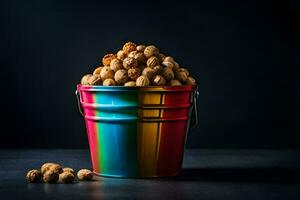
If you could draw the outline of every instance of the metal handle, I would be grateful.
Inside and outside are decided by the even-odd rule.
[[[80,95],[77,89],[75,92],[75,93],[77,100],[77,105],[80,113],[84,118],[84,112],[83,114],[82,108],[80,102]]]
[[[199,122],[198,119],[198,112],[197,105],[197,101],[199,94],[198,88],[197,88],[194,93],[193,98],[194,99],[193,102],[194,113],[195,117],[195,121],[193,125],[191,126],[190,130],[192,130],[197,127]]]

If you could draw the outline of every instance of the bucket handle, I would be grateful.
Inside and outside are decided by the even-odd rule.
[[[75,94],[77,99],[77,103],[78,109],[81,115],[84,117],[84,112],[83,114],[82,108],[80,102],[80,95],[77,89],[75,92]]]
[[[190,131],[191,130],[195,129],[198,125],[199,122],[198,117],[198,113],[197,104],[198,106],[197,101],[199,96],[199,92],[197,87],[195,91],[194,90],[193,99],[193,105],[195,120],[194,124],[190,127]]]

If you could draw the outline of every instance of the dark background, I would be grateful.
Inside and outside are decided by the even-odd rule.
[[[227,1],[215,0],[198,3],[167,1],[158,3],[104,1],[7,1],[0,2],[1,70],[1,130],[0,148],[79,148],[88,146],[85,130],[84,121],[78,112],[74,92],[77,84],[83,74],[91,72],[94,67],[99,64],[104,54],[117,50],[127,41],[146,44],[155,44],[165,53],[173,56],[183,66],[187,67],[198,80],[200,92],[199,108],[200,124],[196,130],[190,132],[188,139],[188,147],[233,148],[300,148],[299,103],[299,75],[296,70],[299,65],[298,55],[299,29],[299,3],[295,1]]]

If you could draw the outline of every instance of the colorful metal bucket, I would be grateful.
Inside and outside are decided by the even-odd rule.
[[[133,178],[171,176],[177,175],[181,168],[185,144],[191,112],[193,106],[196,93],[196,86],[155,87],[89,86],[77,85],[77,91],[80,111],[84,115],[87,131],[93,170],[96,175],[119,177],[128,177]]]

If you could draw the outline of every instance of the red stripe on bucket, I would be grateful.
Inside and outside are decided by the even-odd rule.
[[[88,138],[89,144],[92,163],[93,171],[100,171],[99,156],[100,155],[98,151],[99,150],[98,145],[100,142],[98,136],[98,130],[97,123],[96,123],[93,121],[86,118],[85,119],[85,120],[87,131]],[[82,92],[81,94],[82,100],[83,98],[85,102],[95,102],[96,100],[96,96],[87,92]],[[85,115],[90,116],[97,116],[97,115],[96,111],[85,109]]]
[[[185,138],[187,126],[187,122],[188,118],[185,120],[178,120],[172,121],[166,120],[165,122],[161,122],[159,151],[157,167],[157,175],[162,176],[165,174],[174,175],[178,174],[178,173],[181,168],[183,157],[183,151],[185,143]],[[187,91],[188,92],[165,92],[162,104],[165,105],[180,105],[185,104],[190,102],[191,92]],[[184,109],[175,109],[177,108],[162,112],[162,119],[168,119],[173,118],[177,116],[188,116],[188,108]]]

